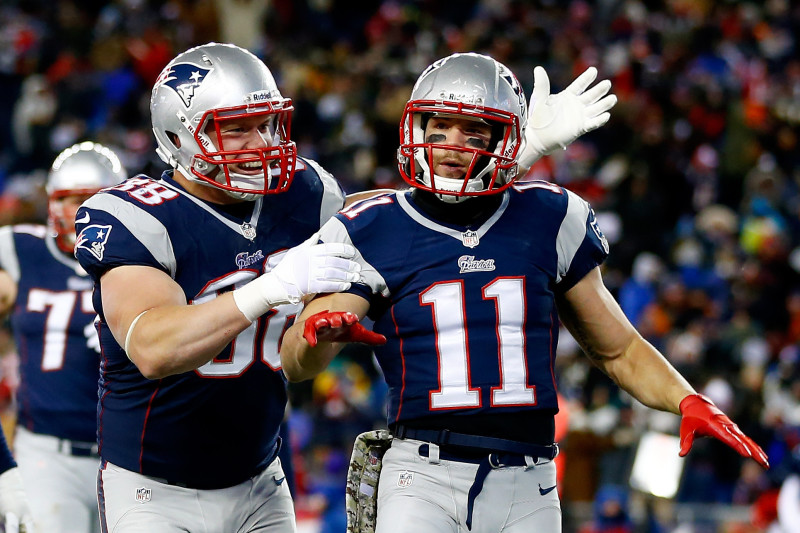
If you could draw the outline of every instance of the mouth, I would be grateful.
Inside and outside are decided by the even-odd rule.
[[[442,176],[450,178],[455,178],[463,176],[466,171],[466,167],[458,161],[452,160],[443,160],[437,166],[437,171],[436,173]]]
[[[230,165],[234,170],[236,172],[247,175],[255,175],[263,173],[263,163],[260,161],[255,161],[253,162],[249,162],[237,163]]]

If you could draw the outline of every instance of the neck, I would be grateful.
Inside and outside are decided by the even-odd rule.
[[[502,194],[496,194],[484,196],[479,196],[468,198],[458,203],[445,203],[439,199],[431,192],[415,189],[412,193],[413,200],[424,212],[442,222],[466,226],[485,218],[499,207],[502,200]]]
[[[179,170],[175,170],[173,176],[173,180],[177,183],[188,193],[200,199],[210,203],[222,205],[228,205],[242,203],[245,201],[232,197],[223,190],[212,186],[208,186],[189,179],[182,174]]]

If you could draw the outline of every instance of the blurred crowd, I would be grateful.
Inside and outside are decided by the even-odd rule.
[[[752,505],[752,517],[743,531],[763,531],[773,518],[772,498],[790,469],[791,450],[800,443],[800,52],[800,7],[789,0],[742,1],[680,0],[517,1],[501,0],[351,2],[340,0],[5,0],[0,7],[0,224],[46,220],[43,180],[55,154],[76,141],[93,139],[116,149],[128,170],[158,175],[164,167],[155,154],[148,112],[150,89],[162,67],[181,50],[210,41],[232,42],[255,52],[270,67],[283,94],[295,100],[292,134],[301,155],[318,161],[337,177],[347,192],[400,185],[396,162],[399,118],[417,75],[432,61],[456,51],[486,52],[512,69],[530,95],[534,65],[544,65],[556,91],[594,64],[620,99],[608,124],[534,166],[525,179],[547,179],[577,192],[592,204],[612,247],[603,276],[632,322],[701,392],[708,395],[766,450],[773,466],[768,473],[712,441],[698,442],[686,462],[676,502]],[[312,382],[292,386],[290,421],[298,475],[298,512],[324,516],[323,531],[343,531],[344,477],[354,435],[384,424],[384,385],[368,350],[354,346]],[[592,366],[564,330],[556,363],[564,411],[559,421],[565,468],[561,490],[567,517],[570,502],[595,502],[596,509],[625,486],[639,437],[647,430],[677,434],[678,417],[642,409]],[[656,518],[650,530],[672,531],[675,517]],[[627,505],[628,488],[614,501]]]

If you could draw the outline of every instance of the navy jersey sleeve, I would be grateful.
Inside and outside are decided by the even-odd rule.
[[[609,248],[607,240],[599,228],[594,212],[588,203],[570,191],[566,191],[568,200],[567,211],[558,233],[557,239],[558,257],[558,270],[557,287],[560,292],[566,292],[597,266],[603,263],[609,253]]]
[[[76,228],[77,238],[75,248],[75,255],[83,268],[97,281],[107,271],[115,267],[125,265],[142,265],[157,268],[174,276],[174,256],[168,234],[162,223],[140,208],[110,193],[100,193],[87,200],[76,213]]]
[[[389,293],[386,281],[377,269],[366,259],[359,249],[359,242],[371,234],[370,229],[377,232],[375,224],[371,224],[374,220],[377,211],[368,209],[370,207],[394,202],[393,195],[380,195],[356,203],[329,219],[320,230],[320,241],[328,243],[334,242],[352,245],[357,250],[354,260],[361,264],[361,281],[353,284],[346,292],[358,295],[375,304],[383,300]]]

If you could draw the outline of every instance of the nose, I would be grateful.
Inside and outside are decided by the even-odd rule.
[[[273,146],[273,138],[272,134],[269,130],[261,131],[257,128],[253,128],[249,130],[244,146],[244,148],[261,148]]]

